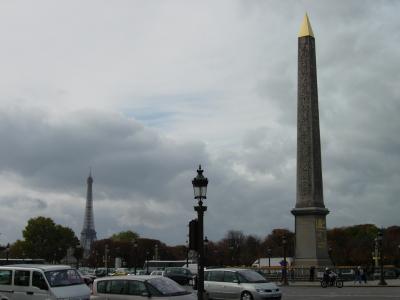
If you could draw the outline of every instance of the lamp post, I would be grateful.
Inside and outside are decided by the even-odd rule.
[[[207,237],[208,236],[205,236],[204,241],[204,267],[207,267],[207,263],[208,249],[208,245],[209,241]]]
[[[384,278],[384,263],[383,258],[384,260],[383,249],[383,229],[380,229],[377,236],[378,246],[379,244],[380,260],[380,280],[378,284],[379,285],[386,286],[387,284]]]
[[[270,273],[271,263],[271,258],[272,250],[271,248],[267,248],[268,263],[269,271]]]
[[[148,276],[149,272],[149,253],[150,255],[149,251],[146,251],[146,273]]]
[[[189,243],[187,239],[186,241],[186,266],[188,269],[189,265]]]
[[[332,257],[332,250],[333,252],[332,247],[329,247],[328,250],[328,255],[334,267],[335,267],[335,263]]]
[[[158,248],[158,244],[155,244],[155,249],[154,260],[159,260]]]
[[[282,271],[283,281],[282,285],[288,285],[287,270],[286,250],[287,244],[287,239],[285,235],[282,237],[283,253],[283,267]]]
[[[374,252],[372,253],[373,255],[374,265],[374,269],[377,269],[379,266],[379,256],[378,258],[379,252],[378,239],[377,236],[374,240]]]
[[[207,209],[207,207],[203,205],[203,200],[206,199],[208,179],[203,176],[203,171],[201,168],[200,164],[197,171],[197,175],[192,181],[194,192],[194,198],[198,200],[198,206],[195,206],[194,208],[198,215],[198,273],[197,292],[198,300],[203,300],[204,284],[204,249],[203,226],[203,219],[204,213]]]
[[[5,249],[6,257],[6,261],[8,264],[9,259],[10,245],[9,243],[8,243]]]
[[[104,260],[106,272],[106,276],[108,276],[108,258],[109,248],[107,243],[105,246],[104,256]]]
[[[98,256],[97,250],[93,249],[92,252],[93,262],[93,266],[95,270],[97,266],[97,254]]]
[[[230,265],[233,266],[234,264],[234,245],[233,247],[232,242],[229,246],[231,261]]]
[[[400,265],[400,243],[398,246],[399,260],[398,259],[399,263],[398,265]]]
[[[76,259],[76,268],[79,269],[79,262],[80,258],[82,258],[83,253],[83,249],[80,243],[78,243],[75,247],[74,255]]]
[[[136,240],[133,241],[134,255],[134,273],[136,276],[137,260],[138,248],[138,244]]]

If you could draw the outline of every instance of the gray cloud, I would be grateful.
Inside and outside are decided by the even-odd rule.
[[[203,163],[210,181],[205,230],[211,239],[220,239],[229,228],[263,236],[276,227],[294,228],[290,212],[295,202],[297,32],[305,11],[309,12],[316,39],[325,205],[332,211],[327,220],[329,227],[369,222],[384,226],[398,223],[399,200],[399,102],[399,38],[398,3],[390,1],[336,1],[328,4],[317,1],[287,1],[278,3],[267,1],[227,1],[200,3],[173,1],[167,3],[123,2],[111,6],[97,1],[81,3],[71,1],[55,4],[44,0],[40,5],[0,4],[0,34],[4,42],[0,52],[0,178],[1,230],[0,243],[18,238],[28,219],[38,215],[49,216],[79,233],[82,225],[86,178],[90,165],[94,170],[95,222],[99,238],[121,230],[132,229],[143,235],[160,239],[168,243],[185,243],[187,221],[194,217],[191,181],[198,163]]]

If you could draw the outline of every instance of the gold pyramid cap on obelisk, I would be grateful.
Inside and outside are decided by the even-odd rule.
[[[299,33],[299,37],[311,36],[314,37],[314,36],[309,19],[307,13],[306,13],[303,20]]]

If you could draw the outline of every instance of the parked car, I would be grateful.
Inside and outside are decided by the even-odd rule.
[[[220,269],[214,269],[205,271],[205,276],[204,287],[209,298],[216,299],[229,299],[252,300],[277,299],[281,299],[282,295],[280,290],[274,283],[270,282],[254,270],[230,268],[222,268]]]
[[[110,275],[113,276],[119,276],[128,275],[129,271],[127,268],[118,268]]]
[[[45,300],[68,299],[76,299],[89,300],[90,296],[90,290],[81,277],[77,270],[65,265],[41,265],[22,264],[18,265],[9,265],[0,267],[0,299],[14,300],[29,299]]]
[[[176,282],[182,285],[188,285],[192,281],[194,276],[191,271],[187,268],[181,267],[169,267],[171,268],[166,268],[164,271],[164,276],[170,278]]]
[[[81,277],[84,281],[86,285],[87,285],[90,289],[92,285],[94,280],[96,277],[96,276],[88,274],[86,274],[80,270],[78,270],[78,272]]]
[[[194,294],[185,290],[185,289],[169,278],[157,276],[145,276],[131,275],[129,276],[120,276],[99,278],[94,281],[91,299],[96,300],[116,299],[123,300],[146,300],[150,299],[155,300],[196,300],[197,298]]]
[[[393,279],[397,278],[398,274],[397,274],[396,270],[392,269],[388,270],[384,270],[384,278],[389,279]],[[373,279],[375,280],[379,280],[381,275],[381,274],[380,270],[376,270],[373,274]]]
[[[153,271],[149,274],[152,276],[164,276],[164,274],[165,272],[161,270],[157,270]]]
[[[353,269],[345,268],[347,269],[340,269],[337,271],[338,275],[342,280],[347,281],[353,281],[355,278],[355,273]]]
[[[146,270],[137,270],[136,273],[136,275],[147,275],[147,274]]]

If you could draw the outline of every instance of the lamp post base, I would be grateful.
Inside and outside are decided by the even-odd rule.
[[[383,279],[381,279],[378,284],[380,286],[387,286],[387,284],[385,280]]]

